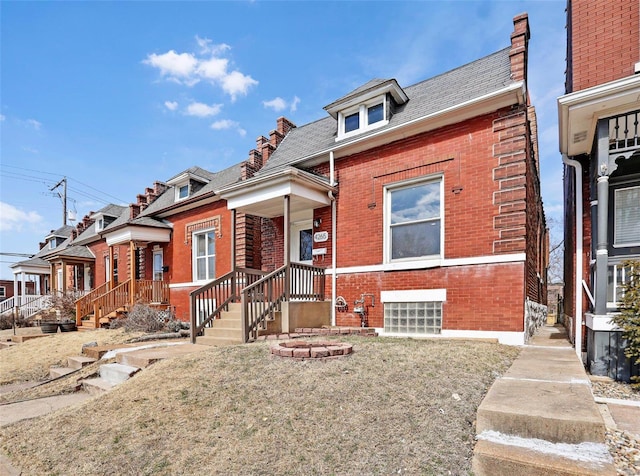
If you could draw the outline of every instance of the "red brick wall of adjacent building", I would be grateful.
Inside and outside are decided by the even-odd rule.
[[[570,0],[568,4],[570,15],[569,56],[572,79],[569,92],[577,91],[625,77],[634,75],[634,64],[640,61],[640,2],[636,0]]]
[[[171,244],[162,244],[164,265],[169,267],[168,273],[164,273],[164,280],[174,285],[193,283],[192,252],[192,240],[189,232],[197,223],[219,217],[219,233],[216,237],[216,277],[220,277],[231,270],[231,251],[232,217],[231,213],[226,207],[226,202],[218,201],[167,218],[173,225]],[[170,291],[170,305],[175,308],[176,318],[189,321],[189,293],[198,286],[172,287]],[[148,268],[152,266],[150,257]]]

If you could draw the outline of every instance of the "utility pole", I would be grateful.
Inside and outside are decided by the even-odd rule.
[[[51,192],[63,184],[63,192],[61,196],[58,192],[58,196],[62,199],[63,207],[63,226],[67,226],[67,181],[66,176],[50,189]]]

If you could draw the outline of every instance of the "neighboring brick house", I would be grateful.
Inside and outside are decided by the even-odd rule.
[[[510,46],[488,56],[412,86],[401,87],[395,79],[374,79],[325,107],[328,117],[297,128],[283,117],[277,121],[285,136],[278,145],[261,138],[252,156],[256,166],[241,181],[221,188],[218,193],[235,213],[251,217],[252,223],[260,222],[260,260],[263,271],[272,272],[300,262],[325,270],[327,294],[333,303],[332,322],[338,325],[375,327],[387,335],[431,335],[494,338],[509,344],[524,344],[532,331],[532,315],[540,320],[546,302],[547,233],[540,192],[535,113],[527,89],[528,16],[516,16]]]
[[[640,258],[640,2],[636,0],[612,0],[572,1],[567,1],[567,53],[566,94],[558,99],[560,147],[565,165],[564,182],[565,206],[565,321],[578,355],[582,357],[593,374],[627,380],[639,370],[633,369],[625,356],[621,333],[609,319],[617,311],[621,288],[626,279],[626,272],[620,264],[625,258]]]

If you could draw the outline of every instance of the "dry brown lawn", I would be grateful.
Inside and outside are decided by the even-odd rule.
[[[126,333],[123,329],[113,330],[102,329],[89,332],[74,332],[51,334],[24,342],[16,346],[0,350],[0,385],[21,382],[46,380],[49,376],[49,369],[53,366],[66,366],[67,357],[81,354],[82,344],[94,341],[100,345],[115,344],[127,342],[141,335],[140,333]],[[22,335],[41,334],[40,328],[17,328],[17,333]],[[0,339],[5,340],[13,335],[13,329],[0,331]]]
[[[0,447],[25,474],[89,475],[294,474],[469,474],[475,432],[474,424],[477,407],[494,379],[507,369],[519,350],[491,343],[436,340],[344,338],[354,344],[354,355],[325,362],[296,362],[270,356],[268,343],[216,348],[154,364],[109,393],[55,413],[1,428]]]

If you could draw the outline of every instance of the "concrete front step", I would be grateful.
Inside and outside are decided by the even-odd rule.
[[[91,395],[101,395],[111,390],[115,385],[102,378],[98,377],[99,378],[86,379],[82,381],[82,389]]]
[[[4,341],[0,341],[0,349],[8,348],[12,346],[18,345],[18,343],[16,342]]]
[[[533,439],[518,439],[508,438],[503,442],[490,441],[479,439],[474,449],[474,456],[472,462],[472,470],[476,476],[613,476],[617,474],[607,448],[605,444],[585,443],[579,445],[555,444]]]
[[[242,329],[234,327],[217,327],[213,328],[206,328],[203,334],[207,337],[217,337],[234,338],[241,339],[242,333]]]
[[[130,352],[124,352],[116,354],[116,362],[121,364],[133,366],[140,368],[144,368],[158,361],[177,356],[184,355],[203,350],[206,350],[206,347],[196,344],[181,344],[177,345],[170,345],[137,350]]]
[[[78,370],[70,367],[51,367],[50,369],[50,373],[49,375],[50,379],[55,379],[69,374]]]
[[[589,385],[584,383],[573,384],[519,379],[501,378],[495,381],[478,409],[476,430],[478,434],[490,429],[503,433],[528,438],[536,438],[553,442],[576,443],[587,442],[605,442],[605,428],[604,423],[595,403]]]
[[[110,364],[100,365],[99,374],[102,379],[114,385],[121,383],[127,380],[138,372],[140,368],[128,365],[117,363]]]
[[[78,370],[97,361],[95,358],[84,356],[73,356],[67,358],[67,366],[75,370]]]
[[[201,336],[196,339],[197,344],[205,345],[210,346],[215,346],[236,345],[244,343],[241,338],[223,337],[205,336]]]

